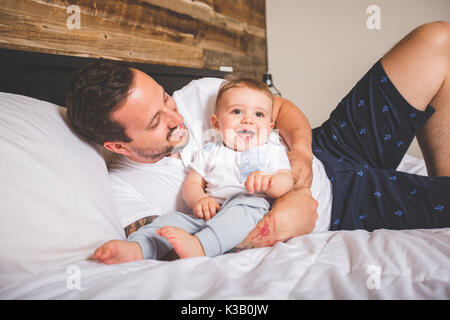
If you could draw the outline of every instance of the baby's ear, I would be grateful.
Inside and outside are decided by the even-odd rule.
[[[216,115],[217,114],[213,114],[211,117],[211,123],[213,128],[218,130],[219,128],[219,124],[218,119]]]

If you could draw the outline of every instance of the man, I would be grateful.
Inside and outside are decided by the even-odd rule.
[[[239,247],[267,246],[312,231],[315,223],[317,203],[311,196],[310,188],[312,177],[312,144],[314,153],[324,164],[333,186],[333,201],[332,230],[363,228],[369,230],[384,228],[449,227],[449,202],[450,178],[429,178],[425,180],[416,176],[397,173],[395,170],[416,132],[430,176],[450,176],[450,165],[447,160],[450,155],[450,25],[444,21],[422,25],[409,34],[384,56],[363,78],[341,102],[326,123],[313,131],[313,138],[308,122],[301,111],[286,99],[275,99],[274,118],[277,127],[290,149],[289,156],[296,184],[295,190],[276,200],[270,211]],[[127,172],[152,167],[156,173],[159,165],[173,169],[166,177],[166,181],[183,175],[183,167],[189,162],[182,156],[189,144],[190,132],[185,126],[183,116],[177,112],[177,103],[151,78],[139,71],[124,67],[104,69],[97,64],[81,71],[74,80],[67,99],[68,115],[73,126],[82,134],[132,162],[119,162],[116,171]],[[130,209],[140,210],[153,200],[132,187],[122,189],[127,194],[120,200]],[[127,235],[153,219],[150,214],[135,223],[131,220],[126,228]],[[170,195],[163,190],[152,197],[177,198],[175,182]],[[398,197],[400,201],[391,216],[384,212],[386,208],[392,209]],[[421,217],[420,210],[426,211],[430,205],[436,214],[424,214],[425,218]],[[374,133],[378,129],[386,131]],[[416,195],[423,196],[418,201]]]

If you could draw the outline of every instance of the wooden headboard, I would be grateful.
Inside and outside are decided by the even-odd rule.
[[[54,103],[61,106],[65,106],[65,99],[68,86],[71,79],[78,69],[95,60],[94,58],[86,58],[70,56],[5,49],[0,49],[0,92],[5,92],[19,94]],[[229,73],[218,71],[201,69],[166,66],[131,62],[131,66],[147,73],[165,88],[166,92],[171,95],[176,90],[181,88],[192,80],[204,77],[215,77],[222,78]]]

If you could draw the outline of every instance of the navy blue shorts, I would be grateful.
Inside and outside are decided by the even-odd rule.
[[[380,59],[342,100],[331,114],[329,119],[318,128],[313,129],[313,153],[324,165],[328,176],[332,182],[333,196],[330,230],[345,230],[364,229],[370,231],[381,228],[390,229],[405,229],[450,227],[450,177],[427,177],[395,171],[404,156],[417,131],[434,114],[434,109],[429,105],[425,111],[420,111],[411,106],[399,93],[385,73]]]

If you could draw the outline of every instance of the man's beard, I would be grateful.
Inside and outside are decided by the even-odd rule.
[[[151,151],[139,149],[134,149],[133,151],[141,158],[153,161],[162,159],[164,157],[168,157],[172,155],[180,152],[185,146],[185,143],[184,145],[178,146],[168,146],[163,150],[158,151],[154,150]]]
[[[161,159],[164,157],[169,157],[180,152],[186,146],[189,141],[190,137],[189,133],[186,129],[187,138],[185,142],[174,146],[169,145],[159,149],[147,148],[149,149],[133,148],[134,153],[135,152],[140,158],[146,159],[152,161],[156,161]],[[170,132],[168,136],[169,138],[170,134]]]

